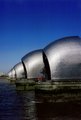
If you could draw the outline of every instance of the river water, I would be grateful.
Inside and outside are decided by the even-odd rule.
[[[74,102],[76,101],[68,102],[55,102],[50,94],[48,95],[43,94],[35,93],[35,91],[20,91],[16,90],[16,88],[15,84],[10,83],[8,80],[0,80],[0,120],[81,120],[81,101]]]

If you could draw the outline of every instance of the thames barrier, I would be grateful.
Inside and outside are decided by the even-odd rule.
[[[20,62],[13,67],[8,73],[9,78],[14,81],[17,85],[19,84],[23,84],[25,87],[27,83],[32,88],[34,88],[34,87],[43,90],[54,90],[54,91],[58,89],[63,89],[68,90],[68,88],[75,90],[77,90],[77,88],[80,92],[81,88],[81,38],[77,36],[70,36],[72,37],[67,37],[56,40],[48,45],[42,49],[31,51],[33,52],[28,53],[23,57],[21,58],[21,62]],[[33,84],[33,87],[32,86]]]

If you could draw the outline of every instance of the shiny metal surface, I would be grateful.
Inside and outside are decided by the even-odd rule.
[[[55,81],[64,80],[72,80],[70,79],[77,80],[81,80],[81,40],[80,38],[76,36],[77,37],[68,37],[61,39],[55,41],[50,44],[44,48],[44,52],[47,58],[49,64],[50,72],[51,76],[50,76],[52,80],[57,80]]]
[[[12,68],[8,74],[9,77],[14,79],[16,74],[14,68]]]
[[[8,77],[11,77],[11,71],[8,72]]]
[[[21,78],[25,78],[25,74],[23,64],[21,62],[19,63],[14,66],[15,74],[16,79]]]
[[[42,50],[36,50],[34,51],[29,53],[22,58],[22,61],[26,69],[27,77],[28,79],[37,78],[44,77],[44,74],[42,72],[44,68],[43,55],[43,54]]]

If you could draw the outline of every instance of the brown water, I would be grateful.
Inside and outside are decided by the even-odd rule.
[[[55,102],[54,97],[51,97],[53,96],[49,94],[36,93],[33,91],[17,91],[16,88],[15,84],[13,84],[6,80],[0,80],[0,120],[81,120],[81,101],[74,101],[64,102],[58,101],[60,102]]]

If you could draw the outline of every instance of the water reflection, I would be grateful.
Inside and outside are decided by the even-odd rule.
[[[21,104],[23,105],[24,116],[23,116],[23,120],[36,120],[36,108],[35,108],[36,106],[35,106],[35,92],[34,91],[17,91],[18,96],[20,96],[21,100],[22,100]],[[23,104],[22,104],[23,103]]]
[[[36,102],[36,112],[38,120],[80,120],[81,118],[81,101],[76,101],[62,102],[56,102],[53,100],[54,96],[50,95],[45,95],[44,97],[44,94],[39,94],[41,95],[36,95],[36,101],[38,101],[40,102]]]
[[[0,120],[81,120],[81,101],[75,101],[63,102],[61,101],[55,102],[55,96],[51,94],[47,94],[37,93],[33,91],[17,91],[16,88],[15,84],[10,84],[8,81],[4,80],[2,81],[4,82],[0,82]]]

